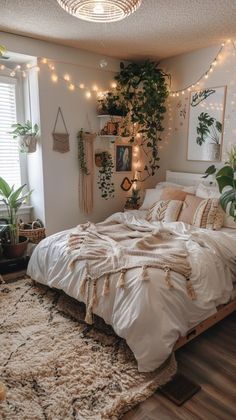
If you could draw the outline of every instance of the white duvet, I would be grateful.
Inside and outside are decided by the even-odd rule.
[[[137,361],[139,370],[143,372],[153,371],[163,363],[172,351],[173,347],[179,336],[185,335],[189,329],[216,312],[217,304],[229,302],[233,287],[233,280],[236,270],[236,232],[228,229],[216,232],[193,228],[180,222],[164,224],[178,233],[189,235],[186,242],[192,271],[191,279],[198,298],[194,301],[190,299],[186,292],[186,281],[183,276],[171,271],[171,280],[175,288],[170,290],[167,288],[164,271],[156,268],[149,268],[149,282],[141,282],[139,278],[139,268],[130,269],[126,274],[126,286],[124,290],[116,288],[118,274],[111,274],[110,295],[102,297],[102,282],[97,283],[99,302],[93,311],[110,324],[118,335],[124,338],[134,354]],[[84,297],[79,292],[81,280],[84,274],[82,265],[78,262],[72,272],[67,269],[71,258],[67,251],[68,237],[71,230],[52,235],[41,242],[35,249],[31,257],[28,268],[28,274],[35,280],[50,287],[61,289],[67,294],[80,301],[84,301]],[[122,223],[141,225],[148,222],[144,222],[145,212],[135,212],[119,213]],[[156,229],[160,222],[152,222],[153,228]]]

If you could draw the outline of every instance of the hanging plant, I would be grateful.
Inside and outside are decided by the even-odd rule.
[[[106,199],[113,198],[115,189],[114,188],[114,184],[112,180],[113,174],[113,170],[114,166],[112,157],[110,153],[106,151],[100,153],[100,166],[98,180],[99,189],[101,190],[101,194],[102,198]]]
[[[84,143],[83,129],[82,129],[78,132],[77,136],[78,142],[78,158],[81,172],[86,175],[89,175],[89,172],[87,168],[85,152]]]
[[[157,67],[157,63],[148,61],[142,64],[135,63],[131,63],[125,67],[123,63],[120,64],[120,72],[115,78],[117,82],[117,89],[114,95],[119,96],[119,102],[124,103],[128,116],[124,125],[132,127],[131,143],[135,142],[135,137],[139,132],[142,136],[141,146],[147,157],[147,163],[144,168],[146,172],[146,178],[154,175],[159,167],[158,142],[161,141],[161,134],[164,129],[163,124],[164,117],[166,110],[165,101],[168,96],[167,75],[161,69]],[[124,127],[128,132],[130,128]]]
[[[13,139],[19,138],[18,139],[20,152],[25,153],[34,153],[36,150],[37,141],[37,137],[39,133],[39,127],[36,123],[33,126],[31,121],[27,120],[27,122],[23,124],[20,123],[12,124],[11,128],[14,130],[8,134],[12,134]]]

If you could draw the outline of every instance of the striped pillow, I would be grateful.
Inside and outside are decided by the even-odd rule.
[[[172,222],[177,221],[179,214],[183,204],[183,202],[179,200],[161,200],[154,203],[154,204],[149,210],[146,219],[149,221],[155,221]]]
[[[196,227],[209,229],[214,230],[219,230],[223,226],[224,216],[223,212],[219,206],[219,199],[215,198],[204,199],[199,197],[187,195],[183,204],[182,210],[178,218],[178,220],[192,225]]]

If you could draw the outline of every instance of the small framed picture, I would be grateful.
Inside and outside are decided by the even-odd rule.
[[[130,145],[116,145],[116,172],[131,172],[132,170],[132,146]]]

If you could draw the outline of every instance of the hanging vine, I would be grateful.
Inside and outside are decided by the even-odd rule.
[[[161,140],[161,134],[164,130],[163,123],[165,112],[166,112],[165,101],[168,96],[168,92],[167,79],[170,77],[160,69],[155,62],[147,61],[143,64],[131,63],[125,67],[123,63],[120,64],[120,72],[115,78],[117,82],[116,92],[114,94],[119,96],[119,101],[128,111],[124,126],[125,132],[130,131],[128,125],[132,127],[130,142],[134,144],[137,133],[141,135],[141,146],[147,158],[146,164],[144,168],[146,175],[143,180],[155,174],[159,167],[159,161],[158,144]]]
[[[115,192],[114,184],[112,180],[113,174],[113,170],[114,166],[112,157],[110,153],[106,151],[105,151],[101,153],[100,154],[100,166],[98,178],[98,183],[99,187],[97,187],[101,190],[101,194],[102,198],[106,199],[113,198],[114,196],[114,190]]]
[[[86,175],[89,175],[88,168],[87,168],[85,152],[84,145],[83,129],[82,129],[78,132],[77,136],[78,144],[78,158],[81,172]]]

